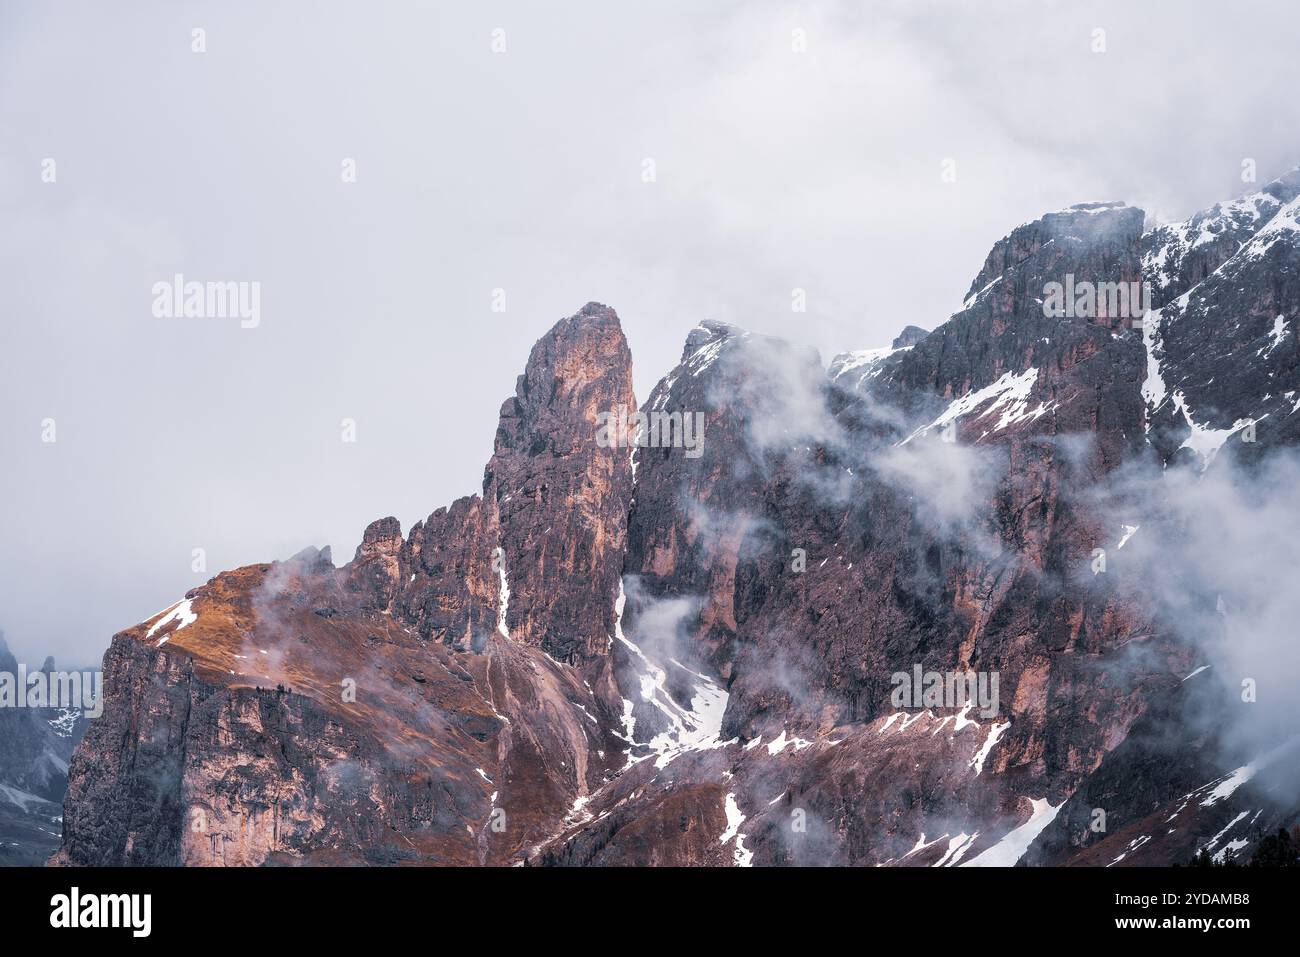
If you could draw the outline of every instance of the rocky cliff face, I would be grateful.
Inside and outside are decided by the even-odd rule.
[[[1142,543],[1183,541],[1187,517],[1166,506],[1166,475],[1198,477],[1211,460],[1206,439],[1257,428],[1245,464],[1290,446],[1296,384],[1294,189],[1288,177],[1249,198],[1144,234],[1142,211],[1114,203],[1082,204],[1019,227],[992,248],[960,312],[931,332],[909,325],[889,348],[836,357],[826,372],[813,351],[710,321],[689,333],[681,360],[637,410],[631,389],[631,359],[613,310],[592,303],[540,339],[502,415],[481,492],[434,512],[405,535],[392,517],[371,523],[352,562],[338,569],[320,552],[222,574],[172,608],[116,636],[105,660],[108,706],[73,758],[60,863],[242,864],[287,862],[613,864],[891,864],[1138,863],[1181,860],[1203,846],[1243,854],[1249,829],[1290,822],[1294,791],[1258,769],[1287,763],[1256,755],[1191,715],[1230,713],[1222,685],[1184,681],[1206,658],[1202,621],[1150,577],[1164,554]],[[898,674],[972,674],[979,699],[897,698]],[[1112,293],[1148,281],[1160,311],[1144,317]],[[608,412],[628,422],[633,448],[598,431]],[[1176,839],[1152,833],[1156,814],[1181,816]],[[1212,581],[1194,581],[1184,592],[1213,609]],[[1070,291],[1068,309],[1053,309],[1053,285]]]
[[[631,484],[630,450],[596,445],[596,412],[632,405],[630,355],[613,311],[594,304],[558,324],[535,348],[514,397],[505,402],[483,492],[436,511],[404,537],[395,518],[369,525],[352,563],[338,569],[312,548],[289,561],[221,574],[172,608],[116,636],[105,660],[107,707],[72,763],[62,862],[119,864],[261,864],[292,858],[373,863],[482,863],[508,861],[553,835],[577,800],[620,764],[620,706],[610,663]]]
[[[682,363],[651,396],[650,408],[706,408],[711,428],[701,459],[640,454],[627,568],[652,604],[692,599],[685,646],[730,683],[720,740],[736,740],[734,759],[718,770],[751,830],[749,846],[760,864],[815,860],[853,864],[972,857],[997,841],[978,837],[1045,801],[1057,807],[1141,712],[1142,682],[1118,682],[1100,665],[1144,630],[1133,597],[1096,583],[1087,568],[1092,548],[1118,539],[1078,501],[1082,488],[1141,451],[1143,407],[1134,383],[1142,370],[1142,340],[1110,316],[1051,319],[1042,314],[1042,286],[1071,272],[1082,282],[1132,281],[1139,277],[1140,210],[1108,207],[1055,214],[1016,230],[989,258],[1002,272],[977,277],[966,309],[934,332],[879,357],[875,376],[832,368],[832,386],[792,348],[710,325],[692,334]],[[892,674],[922,670],[999,674],[1001,711],[984,719],[968,710],[923,709],[901,716],[890,703]],[[933,821],[966,821],[931,854],[906,855]],[[1088,448],[1063,448],[1059,436],[1087,431]],[[791,831],[790,816],[797,808],[806,831]],[[746,391],[754,379],[765,383],[758,398]]]
[[[1255,457],[1273,447],[1292,444],[1300,437],[1300,420],[1290,415],[1297,409],[1295,386],[1300,355],[1294,328],[1300,284],[1296,263],[1300,258],[1300,174],[1293,171],[1250,197],[1200,213],[1185,222],[1155,231],[1146,238],[1144,261],[1163,297],[1144,328],[1149,359],[1142,392],[1150,408],[1150,440],[1165,460],[1177,459],[1203,469],[1230,440],[1235,454]]]
[[[1256,193],[1199,213],[1183,223],[1155,228],[1143,237],[1143,265],[1158,307],[1142,324],[1147,371],[1142,386],[1147,444],[1169,494],[1130,496],[1149,511],[1156,548],[1133,556],[1146,587],[1157,596],[1153,625],[1198,650],[1197,666],[1178,683],[1147,697],[1146,711],[1127,736],[1078,787],[1023,863],[1125,865],[1182,862],[1204,848],[1218,861],[1246,859],[1258,838],[1296,821],[1297,799],[1294,696],[1283,689],[1293,683],[1297,658],[1284,621],[1294,615],[1282,578],[1295,559],[1272,549],[1273,538],[1289,540],[1296,507],[1280,491],[1293,486],[1297,366],[1300,350],[1293,327],[1300,256],[1296,223],[1300,175],[1294,170]],[[1254,689],[1261,681],[1275,690],[1261,706]],[[1109,813],[1109,827],[1097,830],[1098,810]]]
[[[613,629],[632,480],[630,448],[601,447],[596,441],[598,415],[636,407],[631,385],[631,357],[613,310],[593,304],[558,324],[534,349],[514,395],[501,408],[494,455],[486,467],[482,493],[434,512],[403,541],[395,518],[381,519],[367,529],[351,575],[369,606],[407,622],[424,637],[467,651],[480,651],[492,633],[538,648],[564,663],[585,666],[604,658]]]

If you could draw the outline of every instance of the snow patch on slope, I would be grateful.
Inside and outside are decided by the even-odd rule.
[[[648,657],[638,645],[626,637],[622,628],[622,615],[626,600],[622,581],[615,607],[615,637],[640,663],[639,688],[641,700],[657,708],[668,720],[668,728],[645,744],[655,757],[655,768],[662,768],[678,756],[687,752],[713,750],[735,742],[721,740],[720,734],[729,694],[712,679],[689,669],[674,660],[670,664],[690,674],[695,680],[689,708],[681,707],[667,690],[668,683],[666,671]],[[623,699],[624,739],[634,746],[639,746],[634,737],[635,723],[633,701]],[[635,757],[629,748],[628,766],[644,759]]]
[[[197,620],[197,614],[192,612],[192,599],[186,598],[174,605],[168,613],[152,625],[145,636],[146,640],[150,639],[162,627],[172,622],[178,622],[175,628],[156,643],[158,648],[167,642],[174,633],[191,624]]]
[[[1162,371],[1163,350],[1157,340],[1157,335],[1161,320],[1161,310],[1150,310],[1143,320],[1142,329],[1143,341],[1147,359],[1147,373],[1141,391],[1147,410],[1145,425],[1145,432],[1150,431],[1150,417],[1165,401],[1167,390]]]
[[[508,581],[504,548],[498,545],[497,552],[497,569],[499,581],[497,632],[506,639],[510,638],[507,622],[507,613],[510,596],[510,591]]]
[[[944,854],[932,867],[949,867],[956,866],[961,859],[970,849],[979,835],[978,830],[973,834],[962,833],[950,839],[948,849]]]
[[[752,866],[753,852],[744,847],[745,835],[739,832],[739,828],[746,818],[737,803],[734,793],[728,793],[725,798],[724,809],[727,820],[727,827],[719,838],[719,844],[725,844],[734,839],[735,843],[733,850],[733,861],[736,866],[747,867]]]
[[[987,736],[981,748],[972,759],[969,766],[973,768],[977,776],[981,773],[987,757],[1002,735],[1010,727],[1010,721],[1000,723],[994,722],[990,728]]]
[[[903,445],[915,438],[954,422],[978,409],[984,409],[975,419],[980,421],[1000,410],[1001,414],[996,424],[990,429],[981,434],[980,438],[1019,422],[1036,419],[1055,408],[1057,404],[1040,402],[1034,409],[1029,409],[1029,397],[1038,378],[1038,368],[1031,367],[1018,374],[1007,372],[990,385],[952,401],[946,410],[932,422],[918,429],[898,444]]]
[[[1252,763],[1238,768],[1221,779],[1205,799],[1200,802],[1201,806],[1206,807],[1212,806],[1220,800],[1225,800],[1229,797],[1240,787],[1249,781],[1254,775],[1257,769]]]
[[[1053,807],[1046,798],[1031,799],[1032,811],[1029,819],[1009,832],[997,843],[961,866],[967,867],[1014,866],[1026,852],[1036,837],[1053,821],[1064,802]]]
[[[1300,195],[1278,211],[1263,228],[1258,231],[1241,252],[1248,257],[1259,257],[1265,255],[1271,246],[1283,239],[1294,242],[1300,235]]]
[[[1212,850],[1225,835],[1250,814],[1249,810],[1241,812],[1236,816],[1220,831],[1206,843],[1202,846],[1201,850]],[[1227,853],[1234,853],[1249,842],[1242,840],[1231,842],[1213,856],[1216,863],[1224,863]]]
[[[1192,416],[1182,392],[1176,390],[1171,398],[1176,408],[1181,413],[1191,432],[1179,447],[1190,449],[1201,458],[1201,472],[1207,469],[1221,448],[1231,436],[1253,424],[1258,420],[1251,418],[1242,418],[1235,420],[1232,426],[1226,429],[1214,429],[1197,423]]]
[[[813,742],[794,736],[787,738],[786,731],[783,729],[780,735],[769,744],[767,748],[769,755],[774,755],[779,753],[788,747],[794,747],[796,752],[811,746]]]
[[[883,361],[893,355],[910,350],[913,346],[904,346],[896,349],[891,347],[853,351],[836,355],[832,360],[827,370],[828,377],[835,382],[842,380],[853,388],[860,388],[869,380],[878,376],[883,369]]]
[[[1159,335],[1162,322],[1167,321],[1160,310],[1152,310],[1145,318],[1142,325],[1143,341],[1147,359],[1147,375],[1141,390],[1147,411],[1144,428],[1149,434],[1151,418],[1167,401],[1171,401],[1190,431],[1179,448],[1189,448],[1201,458],[1201,471],[1207,469],[1226,441],[1233,435],[1258,421],[1252,418],[1236,419],[1231,427],[1224,429],[1213,429],[1194,420],[1184,393],[1179,389],[1170,389],[1165,380],[1162,367],[1163,349],[1159,341]],[[1186,294],[1174,303],[1174,313],[1185,307],[1190,294]]]
[[[1210,209],[1196,214],[1185,221],[1158,225],[1147,234],[1156,236],[1157,243],[1143,256],[1142,267],[1144,275],[1153,277],[1158,288],[1165,289],[1178,276],[1188,253],[1199,247],[1233,235],[1244,237],[1252,235],[1261,219],[1271,219],[1281,207],[1279,199],[1265,192],[1259,191],[1233,201],[1217,204]]]
[[[1287,320],[1285,314],[1280,314],[1274,318],[1274,325],[1269,334],[1270,338],[1270,342],[1264,353],[1266,355],[1270,354],[1281,342],[1285,336],[1287,325]]]

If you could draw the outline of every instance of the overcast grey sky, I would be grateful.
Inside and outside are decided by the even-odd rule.
[[[1243,192],[1241,161],[1255,159],[1261,183],[1297,162],[1296,7],[1279,3],[748,3],[4,3],[0,10],[0,623],[21,659],[96,660],[114,631],[143,619],[220,570],[328,543],[347,560],[369,520],[392,513],[409,524],[479,486],[499,410],[538,335],[593,298],[617,308],[632,346],[639,397],[676,361],[689,328],[707,316],[836,351],[882,345],[909,322],[932,328],[955,310],[991,244],[1016,224],[1077,201],[1123,199],[1167,220]],[[260,282],[260,325],[245,330],[236,319],[159,319],[152,314],[153,284],[180,272],[189,279]],[[793,288],[807,289],[807,314],[790,312]],[[341,419],[356,420],[356,443],[340,441]],[[206,549],[207,573],[191,571],[192,549]],[[342,182],[343,159],[356,159],[356,183]],[[491,311],[494,288],[506,290],[506,312]],[[42,442],[44,419],[55,420],[57,442]],[[193,53],[193,29],[205,30],[206,52]],[[793,52],[793,30],[805,31],[807,52]],[[656,182],[642,182],[644,159],[654,159]],[[956,182],[940,179],[947,158],[956,161]],[[1093,53],[1095,29],[1105,30],[1105,53]]]

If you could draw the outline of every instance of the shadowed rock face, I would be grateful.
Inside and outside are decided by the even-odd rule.
[[[683,362],[653,393],[647,407],[704,408],[711,424],[702,459],[640,454],[627,567],[656,599],[693,595],[700,607],[689,649],[731,682],[721,739],[743,742],[731,783],[754,820],[750,844],[761,863],[808,861],[820,854],[839,864],[901,861],[931,820],[968,821],[968,835],[1023,814],[1029,797],[1059,805],[1140,713],[1143,681],[1117,681],[1103,664],[1147,627],[1138,600],[1096,583],[1087,571],[1091,549],[1117,539],[1080,501],[1082,489],[1142,451],[1141,338],[1104,318],[1044,318],[1042,285],[1068,272],[1100,283],[1138,276],[1141,211],[1118,208],[1055,215],[1015,231],[990,257],[1006,270],[992,279],[982,276],[968,308],[906,350],[884,358],[882,373],[852,391],[837,392],[792,348],[708,324],[691,336]],[[891,674],[927,668],[998,673],[1002,708],[991,720],[947,711],[889,724]],[[987,392],[955,421],[952,445],[927,426],[963,397]],[[791,840],[787,817],[796,806],[819,823],[820,850],[808,839]],[[1084,431],[1092,441],[1077,450],[1060,445],[1060,435]],[[755,378],[773,386],[752,400],[746,388]],[[782,738],[814,743],[767,751]]]
[[[20,666],[0,633],[0,676],[0,680],[14,683],[0,690],[0,865],[39,865],[58,847],[62,800],[67,788],[67,763],[88,722],[79,710],[50,707],[16,707]],[[49,657],[41,666],[29,665],[30,671],[54,672],[55,662]]]
[[[1297,308],[1300,304],[1300,171],[1293,171],[1248,198],[1214,208],[1147,236],[1144,263],[1161,277],[1152,284],[1166,280],[1164,301],[1144,326],[1150,359],[1143,388],[1151,407],[1149,440],[1163,458],[1203,468],[1227,444],[1232,455],[1253,460],[1276,445],[1293,444],[1300,436],[1300,418],[1295,417],[1300,346],[1296,334]],[[1203,277],[1195,284],[1186,276]]]
[[[654,436],[634,451],[596,440],[600,413],[634,412],[630,354],[612,309],[592,303],[541,338],[502,413],[481,494],[460,499],[403,533],[392,517],[371,523],[352,562],[337,569],[319,552],[221,574],[167,612],[116,635],[105,659],[108,705],[73,757],[60,863],[290,863],[774,864],[1157,863],[1187,859],[1259,796],[1247,785],[1206,805],[1185,796],[1213,792],[1231,772],[1213,727],[1188,717],[1224,704],[1182,680],[1198,663],[1173,608],[1143,587],[1143,555],[1121,549],[1133,475],[1153,482],[1183,462],[1169,410],[1235,415],[1268,388],[1267,448],[1290,443],[1279,404],[1296,385],[1294,328],[1269,326],[1261,365],[1236,376],[1242,350],[1192,348],[1213,322],[1237,324],[1241,343],[1265,345],[1252,322],[1277,308],[1289,316],[1297,253],[1285,181],[1248,201],[1263,222],[1235,239],[1248,214],[1214,215],[1213,240],[1189,244],[1190,225],[1143,233],[1143,212],[1117,204],[1082,204],[1019,227],[993,246],[960,312],[931,332],[909,325],[890,348],[838,357],[827,372],[813,351],[708,320],[689,333],[681,360],[639,408]],[[1141,324],[1107,309],[1060,318],[1044,313],[1046,289],[1072,283],[1158,282],[1185,290]],[[996,677],[997,705],[893,700],[894,675],[914,669]],[[1165,840],[1148,833],[1153,814],[1183,814],[1184,835]],[[693,444],[660,440],[662,424],[701,423]],[[1284,825],[1295,810],[1275,800],[1261,822]],[[1088,829],[1097,806],[1110,809],[1106,832]],[[1249,847],[1229,826],[1218,846]],[[1166,393],[1150,389],[1153,361]]]

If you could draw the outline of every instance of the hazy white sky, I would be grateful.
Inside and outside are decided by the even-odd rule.
[[[634,353],[639,397],[676,361],[689,328],[707,316],[836,351],[883,345],[907,323],[933,328],[956,308],[991,244],[1016,224],[1077,201],[1121,198],[1167,220],[1243,192],[1241,161],[1255,159],[1261,182],[1300,161],[1294,49],[1300,17],[1291,5],[1258,3],[748,3],[4,3],[0,13],[0,623],[20,657],[95,660],[114,631],[146,617],[219,570],[329,543],[344,561],[370,519],[395,513],[404,526],[479,486],[499,410],[538,335],[593,298],[618,309]],[[156,319],[152,284],[180,272],[190,279],[260,282],[261,325],[243,330],[236,319]],[[808,313],[791,313],[792,288],[807,289]],[[207,550],[207,573],[191,571],[192,548]],[[356,420],[356,443],[340,442],[341,419]],[[343,159],[356,159],[357,182],[341,182]],[[506,312],[491,311],[492,289],[506,289]],[[45,418],[56,420],[57,442],[41,442]],[[192,52],[194,28],[206,30],[206,53]],[[44,159],[55,160],[56,182],[42,182]],[[644,159],[655,160],[656,182],[642,182]],[[792,51],[793,30],[804,30],[807,52]],[[947,158],[956,161],[955,183],[939,176]],[[1105,53],[1093,53],[1095,29],[1105,30]],[[505,53],[492,52],[495,29],[504,31]]]

